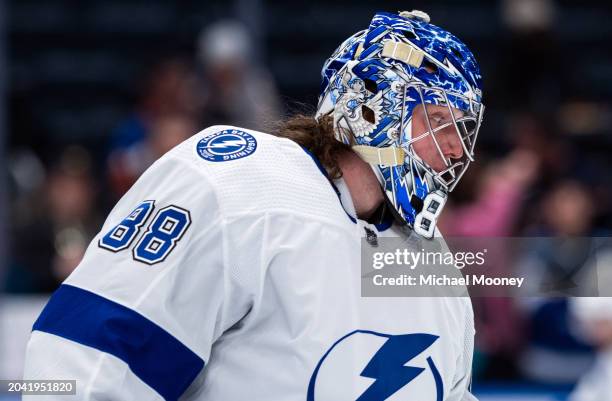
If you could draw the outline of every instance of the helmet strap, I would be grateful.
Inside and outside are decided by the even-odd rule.
[[[372,165],[393,166],[401,165],[405,163],[405,153],[403,149],[399,147],[391,146],[381,148],[364,145],[355,145],[350,148],[356,153],[366,162]]]

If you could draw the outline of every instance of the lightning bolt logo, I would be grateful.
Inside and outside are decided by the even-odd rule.
[[[220,162],[236,160],[250,155],[254,153],[257,147],[257,142],[254,136],[246,132],[235,129],[219,131],[211,135],[206,136],[199,140],[196,146],[196,150],[198,154],[202,159],[213,162]]]
[[[212,149],[224,149],[230,147],[239,147],[244,146],[245,142],[244,140],[238,139],[236,140],[225,140],[213,143],[208,144],[205,148]]]
[[[421,367],[407,366],[406,364],[424,351],[436,341],[438,337],[433,335],[425,334],[409,334],[403,335],[391,336],[384,344],[374,356],[362,372],[360,376],[376,379],[356,401],[384,401],[422,373],[426,369]]]
[[[356,398],[350,398],[356,401],[383,401],[388,399],[427,370],[431,373],[435,386],[435,401],[443,401],[443,381],[439,371],[430,356],[426,358],[427,366],[422,367],[410,362],[429,348],[439,337],[435,335],[422,333],[399,335],[392,335],[366,330],[355,330],[336,341],[323,356],[316,367],[311,378],[308,388],[307,401],[320,401],[330,399],[335,400],[339,394],[335,392],[330,394],[323,390],[315,400],[315,388],[318,380],[329,380],[322,378],[317,378],[324,363],[337,346],[354,335],[358,338],[378,337],[387,338],[362,370],[360,376],[375,380]],[[420,401],[428,397],[420,391],[409,396],[410,401]],[[333,383],[337,382],[338,376],[342,372],[336,372],[333,376]]]

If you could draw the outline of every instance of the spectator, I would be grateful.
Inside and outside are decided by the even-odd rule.
[[[187,115],[171,115],[165,114],[152,121],[150,129],[146,136],[141,140],[122,150],[117,150],[110,155],[108,161],[108,171],[111,189],[116,198],[120,197],[152,163],[169,150],[198,131],[197,124]]]
[[[597,347],[597,357],[594,365],[580,380],[578,385],[569,398],[570,401],[612,401],[612,298],[585,298],[574,298],[571,303],[571,310],[578,326],[589,341]],[[608,251],[605,256],[606,262],[601,261],[608,268],[612,262],[612,254]]]
[[[530,279],[526,283],[531,289],[532,294],[537,292],[549,298],[522,298],[522,305],[530,320],[529,343],[521,358],[522,370],[526,377],[532,380],[550,384],[573,384],[592,362],[592,349],[571,327],[568,302],[567,298],[550,298],[552,296],[593,293],[597,285],[587,268],[592,252],[591,242],[588,238],[593,232],[593,217],[594,204],[590,194],[580,183],[569,180],[564,180],[555,184],[546,195],[537,209],[540,218],[532,223],[524,232],[524,236],[535,237],[530,242],[530,249],[520,258],[519,269]],[[585,240],[579,241],[580,236]]]
[[[57,165],[52,168],[44,185],[43,196],[38,202],[38,213],[21,225],[14,227],[13,260],[8,276],[7,291],[12,292],[49,292],[54,290],[72,271],[79,263],[87,246],[99,228],[101,222],[96,205],[96,191],[90,169],[90,157],[88,152],[80,147],[73,146],[64,150]]]
[[[538,175],[539,158],[531,151],[517,149],[510,153],[507,157],[484,168],[479,180],[474,183],[473,192],[479,194],[472,201],[457,205],[449,202],[439,224],[442,232],[449,237],[507,237],[512,235],[527,191]],[[515,356],[523,341],[522,319],[512,299],[505,297],[492,297],[490,293],[486,298],[474,298],[475,323],[478,334],[476,341],[476,369],[481,371],[491,378],[508,378],[515,375]],[[487,265],[497,270],[487,272],[492,275],[506,275],[510,256],[501,240],[488,241]]]
[[[184,115],[196,121],[201,118],[202,103],[195,73],[189,64],[181,60],[169,59],[161,62],[153,68],[145,82],[144,91],[137,107],[127,118],[120,122],[112,135],[111,146],[111,151],[124,150],[144,140],[152,128],[155,120],[168,115]]]
[[[206,90],[205,107],[208,119],[207,125],[212,125],[220,123],[247,127],[253,129],[264,130],[268,124],[278,120],[280,115],[280,104],[275,84],[269,72],[260,64],[251,50],[253,46],[248,32],[245,27],[236,21],[226,20],[212,25],[204,29],[200,35],[198,46],[198,56],[204,68],[204,73]]]

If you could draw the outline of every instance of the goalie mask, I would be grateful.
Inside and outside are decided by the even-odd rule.
[[[322,71],[322,91],[319,99],[317,118],[328,116],[332,118],[336,137],[353,148],[374,170],[397,218],[413,228],[416,233],[428,238],[433,236],[436,223],[447,198],[474,158],[474,146],[481,123],[484,108],[481,102],[481,77],[476,60],[465,44],[448,32],[429,23],[429,18],[424,12],[414,11],[397,14],[377,13],[367,30],[359,32],[347,39],[326,62]]]

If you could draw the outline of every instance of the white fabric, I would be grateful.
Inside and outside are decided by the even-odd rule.
[[[34,380],[62,379],[69,380],[76,380],[76,395],[39,395],[23,396],[22,400],[45,400],[50,399],[60,401],[89,400],[164,400],[159,395],[132,373],[124,362],[110,355],[54,335],[38,331],[34,331],[31,336],[28,347],[28,361],[24,378]]]
[[[98,236],[91,243],[83,260],[66,283],[92,292],[135,311],[161,327],[205,361],[206,366],[181,399],[275,401],[306,400],[311,379],[314,384],[313,401],[355,400],[377,380],[360,374],[391,336],[422,333],[438,336],[436,342],[404,364],[424,369],[418,376],[390,394],[388,400],[436,401],[435,375],[428,366],[427,357],[435,363],[443,384],[444,401],[468,400],[474,329],[470,298],[361,298],[360,293],[360,245],[365,226],[376,232],[376,228],[362,221],[351,221],[354,210],[345,184],[338,180],[342,201],[308,154],[291,141],[248,130],[257,140],[257,151],[244,158],[223,162],[202,160],[195,148],[201,138],[229,127],[214,126],[204,130],[169,152],[151,167],[113,209]],[[74,378],[78,383],[79,393],[69,400],[154,400],[161,399],[118,358],[50,334],[34,331],[28,347],[24,378]],[[192,224],[164,262],[150,266],[134,260],[130,249],[113,253],[98,246],[98,240],[145,200],[155,200],[157,210],[171,204],[190,211]],[[380,367],[383,372],[407,369],[400,365]],[[387,229],[381,236],[395,232]]]
[[[600,351],[597,356],[595,364],[584,374],[568,399],[570,401],[612,401],[612,350],[609,349]]]

